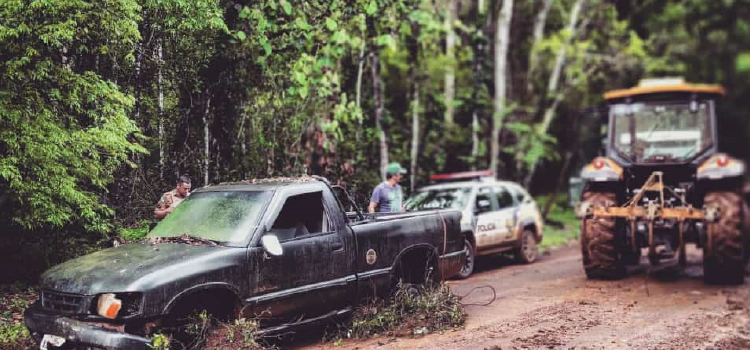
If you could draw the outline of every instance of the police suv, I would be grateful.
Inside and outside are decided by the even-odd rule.
[[[519,262],[530,263],[537,259],[537,244],[541,242],[543,235],[543,223],[539,209],[532,197],[519,185],[513,182],[495,180],[492,171],[475,171],[447,174],[440,174],[429,176],[433,184],[419,189],[405,202],[406,210],[458,209],[462,211],[461,226],[464,237],[466,260],[458,278],[467,278],[472,273],[476,256],[493,254],[501,252],[512,252]]]

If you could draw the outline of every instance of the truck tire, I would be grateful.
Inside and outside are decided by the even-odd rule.
[[[594,217],[585,221],[585,226],[581,235],[581,244],[583,265],[587,278],[592,279],[618,279],[625,277],[625,269],[618,250],[618,245],[616,241],[616,220],[613,218]],[[616,205],[616,193],[596,191],[585,191],[582,195],[582,201],[590,203],[597,206],[612,206]]]
[[[533,263],[537,259],[538,255],[538,248],[536,242],[536,238],[534,233],[528,230],[522,231],[520,244],[514,253],[516,261],[525,264]]]
[[[464,248],[467,252],[466,258],[463,266],[461,270],[457,276],[456,274],[456,279],[465,279],[469,277],[473,273],[475,262],[475,254],[474,247],[469,239],[465,237]]]
[[[710,206],[714,205],[720,207],[719,218],[715,223],[710,224],[712,231],[708,238],[712,241],[705,243],[703,260],[704,274],[704,282],[711,284],[742,284],[744,280],[744,273],[747,255],[747,239],[746,234],[743,230],[743,224],[744,202],[738,193],[726,191],[720,192],[708,192],[704,198],[704,206]]]

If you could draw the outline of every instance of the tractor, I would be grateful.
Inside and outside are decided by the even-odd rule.
[[[681,79],[647,79],[632,88],[607,92],[604,96],[608,121],[605,156],[597,157],[582,169],[581,177],[585,183],[576,214],[582,221],[580,236],[584,271],[589,279],[617,279],[626,276],[626,266],[639,264],[643,250],[647,250],[647,259],[652,266],[676,257],[682,268],[686,265],[686,244],[693,243],[703,250],[704,282],[712,284],[742,284],[750,248],[748,232],[750,213],[743,197],[745,166],[743,162],[719,151],[715,104],[726,92],[719,86],[689,84]]]

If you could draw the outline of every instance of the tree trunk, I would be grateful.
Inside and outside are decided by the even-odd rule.
[[[144,50],[143,45],[140,41],[136,45],[135,73],[134,76],[134,116],[133,118],[136,124],[140,126],[139,122],[140,116],[139,112],[140,110],[140,98],[141,76],[141,69],[142,61],[143,57],[142,50]]]
[[[164,167],[165,163],[164,146],[164,99],[162,73],[163,59],[162,44],[159,40],[157,50],[158,59],[157,64],[158,103],[158,133],[159,155],[159,177],[162,182],[164,179]]]
[[[364,68],[365,54],[365,46],[364,42],[360,48],[360,52],[358,58],[358,66],[356,84],[355,88],[356,92],[355,102],[357,109],[361,114],[361,93],[363,72]],[[360,142],[361,132],[363,128],[362,125],[362,120],[361,116],[358,120],[359,126],[355,132],[355,140],[357,146]],[[355,163],[357,158],[355,154]]]
[[[542,7],[539,12],[538,12],[534,22],[533,35],[532,50],[530,55],[529,76],[536,67],[537,67],[538,63],[538,55],[534,49],[541,41],[543,39],[544,31],[546,24],[546,19],[552,4],[555,0],[542,0]],[[530,81],[532,79],[526,79]]]
[[[410,191],[414,191],[416,183],[416,177],[418,158],[420,121],[419,116],[420,97],[419,90],[420,86],[419,59],[419,44],[416,38],[418,37],[420,28],[416,22],[411,22],[412,35],[408,41],[409,62],[410,66],[409,78],[411,81],[411,92],[410,92],[412,119],[412,136],[410,158]]]
[[[447,33],[446,34],[446,47],[445,52],[448,62],[444,79],[444,93],[445,113],[444,117],[447,128],[453,125],[454,119],[455,78],[455,54],[454,49],[456,41],[456,34],[453,27],[457,10],[457,0],[447,0],[446,2],[445,25]]]
[[[379,54],[376,50],[371,55],[371,68],[373,88],[373,94],[375,110],[375,117],[376,127],[379,137],[380,163],[380,170],[382,179],[385,179],[386,175],[386,169],[388,162],[388,148],[386,134],[382,125],[382,117],[384,109],[383,97],[383,89],[380,71]]]
[[[548,82],[546,97],[553,99],[545,110],[542,122],[537,129],[537,134],[542,135],[547,134],[549,127],[554,119],[556,110],[559,104],[563,100],[563,95],[558,92],[560,78],[567,54],[567,47],[575,36],[576,32],[578,19],[585,0],[576,0],[573,6],[567,28],[568,37],[564,41],[556,56],[555,63]],[[527,187],[530,185],[538,165],[540,159],[534,159],[529,168],[530,170],[524,182]]]
[[[479,125],[478,113],[477,108],[474,108],[472,115],[472,147],[471,151],[472,163],[471,170],[477,170],[477,167],[479,152]]]
[[[204,186],[209,184],[209,173],[210,151],[210,139],[209,122],[208,118],[210,110],[211,99],[208,95],[208,90],[206,90],[207,99],[204,114],[202,119],[204,126]]]
[[[415,181],[417,166],[419,143],[419,84],[416,74],[412,76],[413,80],[412,85],[412,107],[412,141],[410,157],[410,190],[413,194],[415,187]]]
[[[472,160],[471,169],[476,171],[479,157],[479,109],[480,107],[477,101],[479,101],[479,94],[483,85],[483,60],[485,56],[485,44],[482,26],[480,24],[477,28],[473,38],[474,60],[473,75],[474,85],[472,91],[472,133],[471,131],[472,139],[471,158]],[[482,23],[485,19],[485,10],[483,0],[479,0],[477,7],[477,23]]]
[[[538,54],[535,48],[536,48],[543,38],[548,13],[554,0],[542,0],[542,7],[539,12],[538,12],[534,22],[533,37],[529,61],[529,67],[527,75],[527,93],[533,93],[532,75],[538,66]]]
[[[496,27],[494,44],[495,46],[495,62],[494,73],[495,85],[494,108],[492,122],[491,168],[497,175],[498,171],[500,149],[499,138],[503,119],[506,113],[506,79],[510,24],[511,24],[513,7],[513,0],[504,0],[503,5],[498,15]]]

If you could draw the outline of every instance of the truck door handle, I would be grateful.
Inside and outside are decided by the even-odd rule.
[[[334,251],[334,252],[343,250],[344,245],[343,244],[342,242],[335,242],[331,244],[331,250]]]

